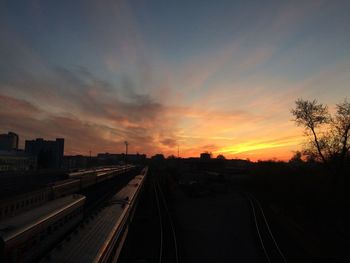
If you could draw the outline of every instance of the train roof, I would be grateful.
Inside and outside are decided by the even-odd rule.
[[[97,171],[96,177],[97,175],[97,177],[102,176],[113,173],[114,172],[118,171],[122,171],[126,168],[124,167],[118,167],[120,168],[116,168],[107,170],[101,170]],[[126,167],[129,168],[130,168],[130,166]]]
[[[117,194],[113,196],[112,201],[113,199],[118,200],[124,200],[126,199],[130,201],[131,202],[137,193],[138,187],[143,181],[144,177],[143,175],[137,175],[130,181],[129,182],[126,187],[122,188]]]
[[[92,169],[88,169],[82,170],[77,171],[68,173],[68,174],[70,177],[83,176],[87,174],[92,174],[98,172],[102,172],[118,170],[125,167],[118,165],[115,166],[105,167],[101,167]]]
[[[70,179],[66,179],[54,182],[49,185],[52,186],[61,186],[67,184],[69,184],[75,181],[79,182],[77,181],[80,181],[76,178],[68,178]]]
[[[69,178],[70,177],[83,176],[87,174],[92,174],[96,172],[95,170],[84,170],[86,171],[82,171],[72,172],[68,173]]]
[[[138,175],[133,179],[121,190],[116,194],[107,202],[105,207],[98,214],[88,221],[86,221],[81,225],[85,228],[80,227],[77,233],[74,233],[69,240],[64,242],[50,253],[49,260],[51,262],[93,262],[99,254],[101,249],[117,230],[120,226],[126,213],[128,208],[128,204],[132,201],[139,189],[139,185],[143,181],[144,177],[143,175]]]
[[[52,217],[60,213],[66,209],[76,204],[85,200],[85,196],[75,194],[71,195],[50,201],[41,206],[13,217],[7,218],[1,221],[0,222],[0,235],[5,242],[30,229],[36,226],[38,223],[43,222]]]

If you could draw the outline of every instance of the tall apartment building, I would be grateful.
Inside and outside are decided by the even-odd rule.
[[[9,132],[6,134],[0,134],[0,150],[4,151],[8,151],[17,150],[18,148],[18,146],[19,138],[17,134],[13,132]]]
[[[64,139],[58,138],[54,141],[45,140],[41,138],[38,138],[34,140],[25,140],[25,152],[31,155],[36,156],[37,160],[37,166],[39,169],[52,168],[56,169],[62,167],[64,150]]]

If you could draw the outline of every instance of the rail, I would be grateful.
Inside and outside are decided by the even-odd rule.
[[[248,200],[252,213],[252,215],[257,234],[259,241],[265,257],[268,263],[272,263],[279,262],[288,263],[284,254],[281,250],[275,237],[272,232],[269,224],[261,204],[259,200],[258,200],[252,195],[248,193],[243,193],[243,196]]]
[[[160,240],[159,259],[159,263],[166,262],[172,262],[179,263],[178,247],[175,228],[174,223],[172,218],[166,201],[165,196],[158,182],[154,182],[153,184],[156,200],[159,219],[160,227]],[[170,228],[170,232],[172,243],[172,247],[167,247],[165,234],[166,228]],[[174,251],[174,255],[170,255],[170,260],[166,257],[164,253],[168,251]]]

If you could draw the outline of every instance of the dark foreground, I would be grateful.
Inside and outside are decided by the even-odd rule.
[[[161,256],[164,262],[264,262],[308,262],[348,262],[346,257],[340,254],[336,256],[320,245],[316,237],[311,237],[299,229],[293,220],[282,216],[274,211],[274,207],[270,205],[268,201],[264,200],[264,195],[253,187],[249,187],[245,184],[240,184],[235,180],[227,180],[214,174],[212,179],[208,179],[207,174],[205,181],[194,180],[186,183],[176,179],[170,174],[168,169],[157,169],[152,169],[152,175],[148,181],[133,222],[121,258],[121,262],[158,262]],[[255,224],[252,210],[249,202],[244,193],[252,193],[259,199],[278,247],[283,254],[284,259],[274,255],[272,245],[267,242],[262,244]],[[159,183],[165,196],[175,228],[178,253],[178,260],[176,260],[175,249],[171,240],[175,237],[163,230],[163,242],[161,242],[160,219],[154,187],[155,183]],[[267,259],[263,245],[269,254]],[[266,234],[261,230],[260,235],[264,236]]]

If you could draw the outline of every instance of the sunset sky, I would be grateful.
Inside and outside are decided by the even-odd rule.
[[[198,156],[200,152],[209,151],[214,155],[223,154],[229,158],[267,159],[274,158],[286,160],[301,147],[303,139],[302,129],[294,125],[290,111],[297,98],[314,99],[332,106],[350,96],[350,1],[320,1],[316,0],[276,1],[160,1],[148,0],[118,1],[39,1],[1,1],[0,8],[0,133],[18,132],[22,148],[25,140],[40,137],[48,139],[65,138],[65,154],[81,154],[123,151],[125,139],[130,143],[129,152],[145,153],[149,156],[161,152],[166,155],[177,154],[177,144],[180,149],[180,157]]]

